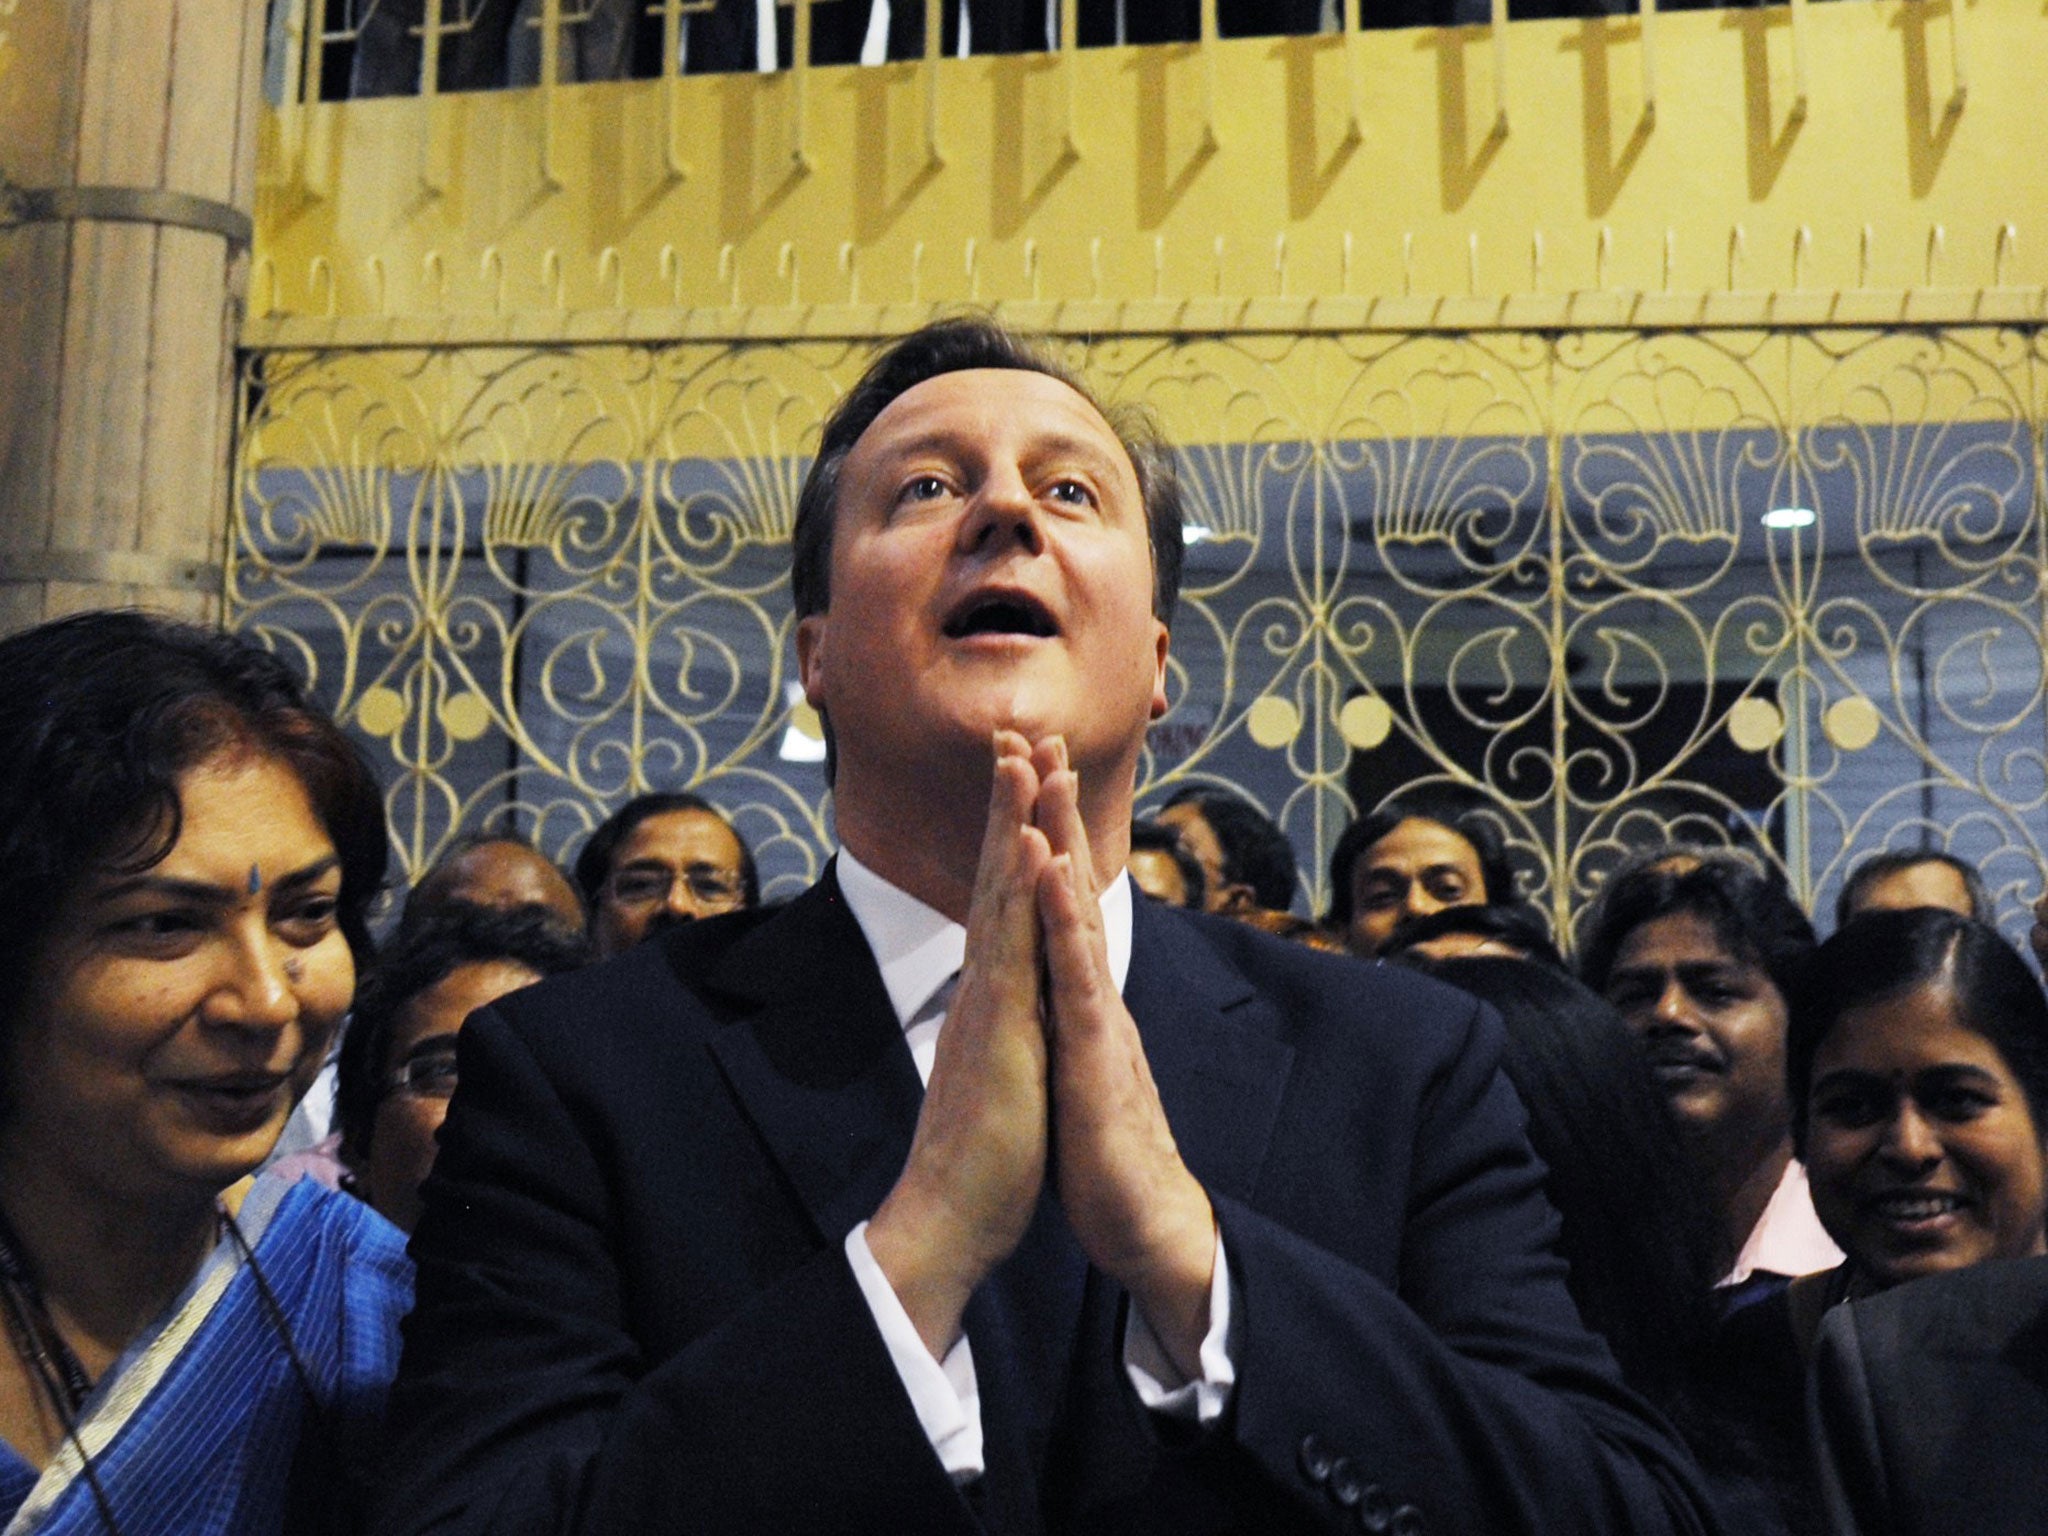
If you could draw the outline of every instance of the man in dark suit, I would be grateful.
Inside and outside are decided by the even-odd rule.
[[[1121,432],[1058,365],[983,321],[932,326],[885,352],[829,420],[797,510],[793,580],[803,685],[827,722],[841,853],[816,887],[783,909],[700,921],[587,973],[507,998],[464,1028],[459,1088],[413,1250],[420,1269],[376,1529],[405,1532],[1265,1532],[1656,1533],[1708,1528],[1696,1475],[1574,1315],[1491,1015],[1457,993],[1133,898],[1122,872],[1145,728],[1165,708],[1167,629],[1180,569],[1179,505],[1165,449],[1128,421]]]
[[[1811,1377],[1811,1408],[1821,1496],[1830,1531],[1845,1536],[2005,1536],[2041,1530],[2048,1507],[2048,1257],[1981,1264],[1911,1283],[1832,1310],[1822,1324]]]

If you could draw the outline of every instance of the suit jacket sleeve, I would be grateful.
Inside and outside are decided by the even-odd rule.
[[[848,1527],[843,1510],[869,1510],[874,1531],[972,1532],[977,1525],[927,1443],[841,1250],[831,1245],[730,1310],[722,1320],[650,1367],[627,1313],[633,1300],[611,1244],[611,1196],[588,1140],[519,1032],[490,1009],[469,1020],[460,1037],[460,1114],[450,1115],[414,1248],[419,1278],[370,1529],[386,1536],[416,1533],[741,1533]]]
[[[1277,1220],[1255,1202],[1217,1199],[1244,1318],[1234,1435],[1274,1483],[1302,1495],[1334,1528],[1355,1527],[1353,1509],[1362,1504],[1401,1519],[1394,1529],[1494,1533],[1700,1531],[1713,1525],[1698,1473],[1651,1410],[1620,1385],[1610,1358],[1579,1321],[1553,1250],[1556,1219],[1542,1196],[1540,1167],[1526,1148],[1521,1107],[1499,1070],[1501,1028],[1491,1012],[1470,1004],[1460,1016],[1439,1003],[1432,1021],[1442,1039],[1415,1113],[1398,1260],[1390,1284],[1372,1259],[1343,1253],[1341,1234],[1317,1241],[1309,1217]]]

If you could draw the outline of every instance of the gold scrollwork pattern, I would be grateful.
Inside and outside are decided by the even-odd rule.
[[[1854,861],[1880,847],[1931,844],[1978,862],[2015,933],[2048,857],[2048,538],[2043,522],[2048,350],[2038,329],[1118,335],[1070,345],[1073,360],[1113,398],[1145,403],[1180,445],[1190,529],[1169,694],[1142,765],[1144,804],[1193,782],[1239,788],[1282,822],[1303,858],[1302,905],[1321,907],[1325,854],[1359,803],[1422,787],[1485,804],[1509,837],[1525,894],[1566,934],[1586,895],[1629,848],[1672,835],[1752,843],[1781,864],[1802,899],[1826,907]],[[795,501],[821,419],[870,353],[867,342],[710,342],[262,352],[247,360],[229,619],[292,657],[381,764],[403,870],[415,876],[457,832],[512,825],[562,856],[623,797],[653,787],[697,787],[732,809],[777,896],[813,878],[831,842],[816,723],[795,692],[786,562]]]

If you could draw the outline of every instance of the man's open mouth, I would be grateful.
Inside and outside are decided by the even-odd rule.
[[[969,597],[944,622],[943,631],[948,638],[958,639],[984,635],[1010,635],[1034,638],[1051,638],[1059,632],[1051,613],[1033,597],[1019,593],[989,593]]]

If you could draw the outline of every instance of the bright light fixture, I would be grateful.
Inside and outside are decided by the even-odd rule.
[[[782,761],[797,763],[822,763],[827,757],[825,744],[821,734],[811,734],[799,728],[794,719],[786,728],[778,749],[778,755]],[[805,707],[803,689],[800,681],[790,680],[785,683],[785,700],[794,709],[800,706]]]
[[[1183,537],[1184,545],[1194,545],[1208,540],[1213,537],[1212,530],[1199,524],[1185,523],[1183,527]]]
[[[1812,509],[1801,507],[1783,507],[1770,510],[1763,514],[1761,521],[1765,527],[1775,529],[1796,529],[1810,526],[1816,522],[1816,514]]]

